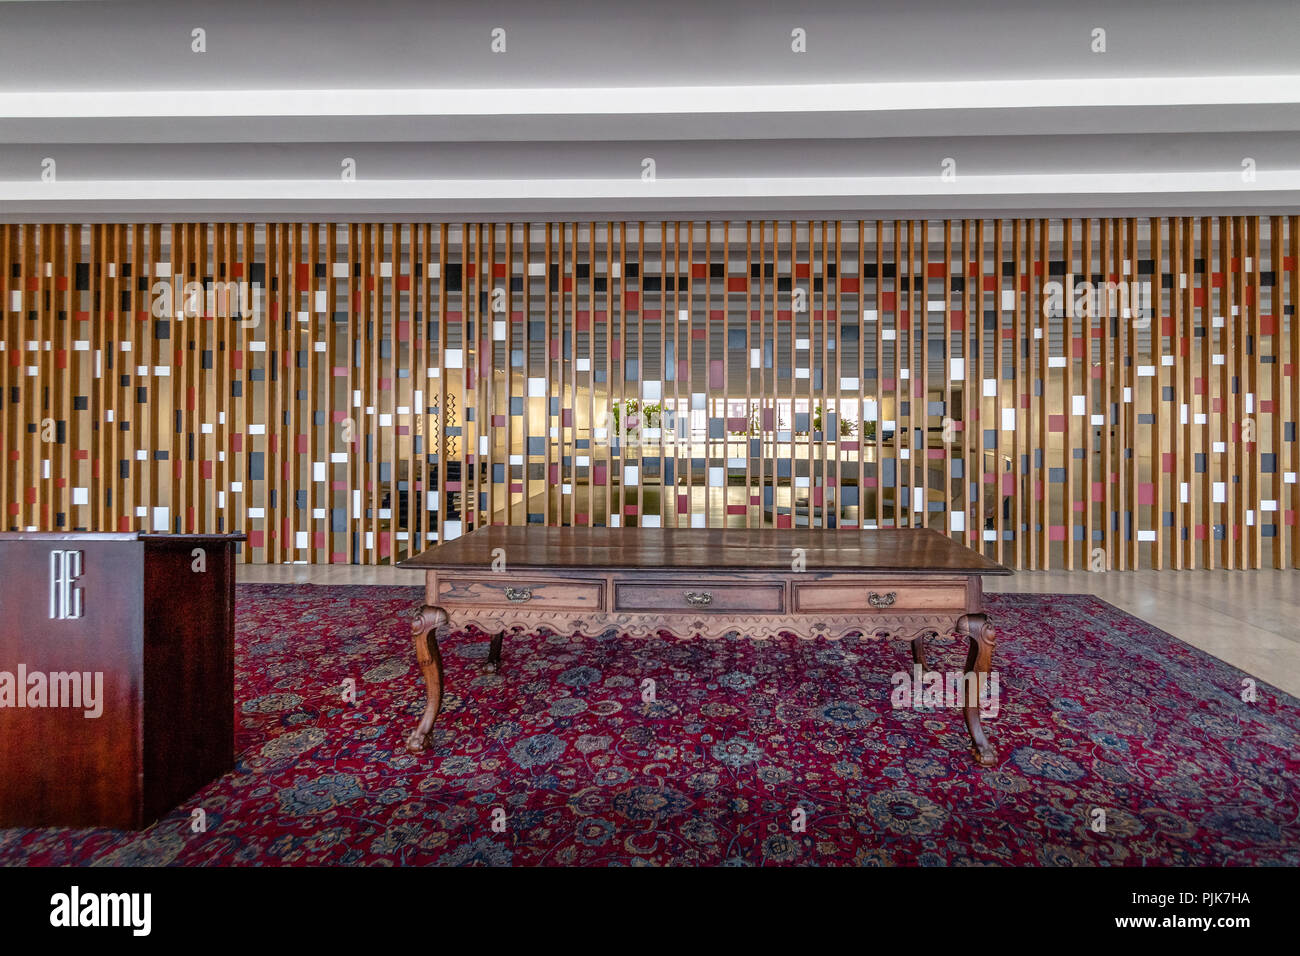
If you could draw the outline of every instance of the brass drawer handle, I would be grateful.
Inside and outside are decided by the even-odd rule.
[[[688,591],[684,593],[684,597],[687,603],[695,607],[706,607],[712,604],[713,597],[710,592],[698,592]]]
[[[879,608],[886,608],[894,605],[896,598],[896,592],[892,591],[882,595],[876,592],[870,592],[868,598],[868,602],[872,607]]]
[[[504,592],[507,600],[513,603],[521,603],[529,601],[533,595],[532,590],[528,588],[516,588],[507,586]]]

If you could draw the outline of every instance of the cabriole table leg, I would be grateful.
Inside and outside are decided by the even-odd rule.
[[[425,605],[417,612],[410,626],[418,664],[426,682],[427,694],[426,708],[419,723],[406,740],[406,747],[409,752],[420,753],[426,748],[426,739],[441,708],[443,684],[443,669],[437,639],[439,630],[446,636],[448,616],[443,608]]]
[[[966,666],[966,678],[963,689],[965,696],[963,707],[966,722],[971,739],[971,747],[977,761],[982,766],[994,766],[997,761],[996,750],[988,740],[981,723],[978,689],[981,674],[986,682],[990,674],[992,656],[995,645],[995,631],[983,613],[965,614],[957,620],[956,633],[969,639],[969,648]]]

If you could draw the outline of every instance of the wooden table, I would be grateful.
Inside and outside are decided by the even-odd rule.
[[[1010,570],[934,530],[680,529],[533,526],[486,526],[399,563],[399,567],[426,571],[426,601],[412,623],[415,652],[426,683],[426,711],[406,742],[410,752],[421,752],[440,709],[444,677],[437,638],[472,626],[491,636],[488,666],[499,669],[502,637],[511,630],[598,634],[612,628],[637,638],[667,631],[681,637],[719,637],[733,630],[760,639],[788,632],[803,637],[839,638],[852,633],[910,641],[915,664],[925,670],[924,638],[954,633],[970,640],[965,670],[968,691],[990,672],[996,635],[983,610],[981,578],[987,574],[1011,574]],[[975,756],[980,765],[993,766],[997,756],[981,725],[978,698],[968,692],[961,703]]]

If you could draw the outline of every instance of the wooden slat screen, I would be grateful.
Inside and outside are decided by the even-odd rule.
[[[0,226],[4,456],[0,487],[9,529],[247,531],[246,561],[384,564],[486,522],[717,527],[804,526],[840,531],[900,525],[934,526],[1016,568],[1300,567],[1300,487],[1297,217],[779,222],[42,224]]]

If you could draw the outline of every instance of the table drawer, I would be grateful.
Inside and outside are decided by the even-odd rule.
[[[886,581],[860,584],[794,584],[794,608],[799,613],[818,612],[880,613],[904,611],[925,611],[964,610],[967,597],[965,582],[927,584],[901,581],[893,582]]]
[[[504,574],[499,577],[439,578],[437,600],[440,605],[449,606],[468,605],[593,610],[603,610],[603,582],[595,580],[536,581]]]
[[[745,611],[759,613],[782,613],[785,609],[785,590],[783,584],[705,584],[687,581],[676,581],[651,584],[614,583],[614,610],[623,611],[712,613]]]

